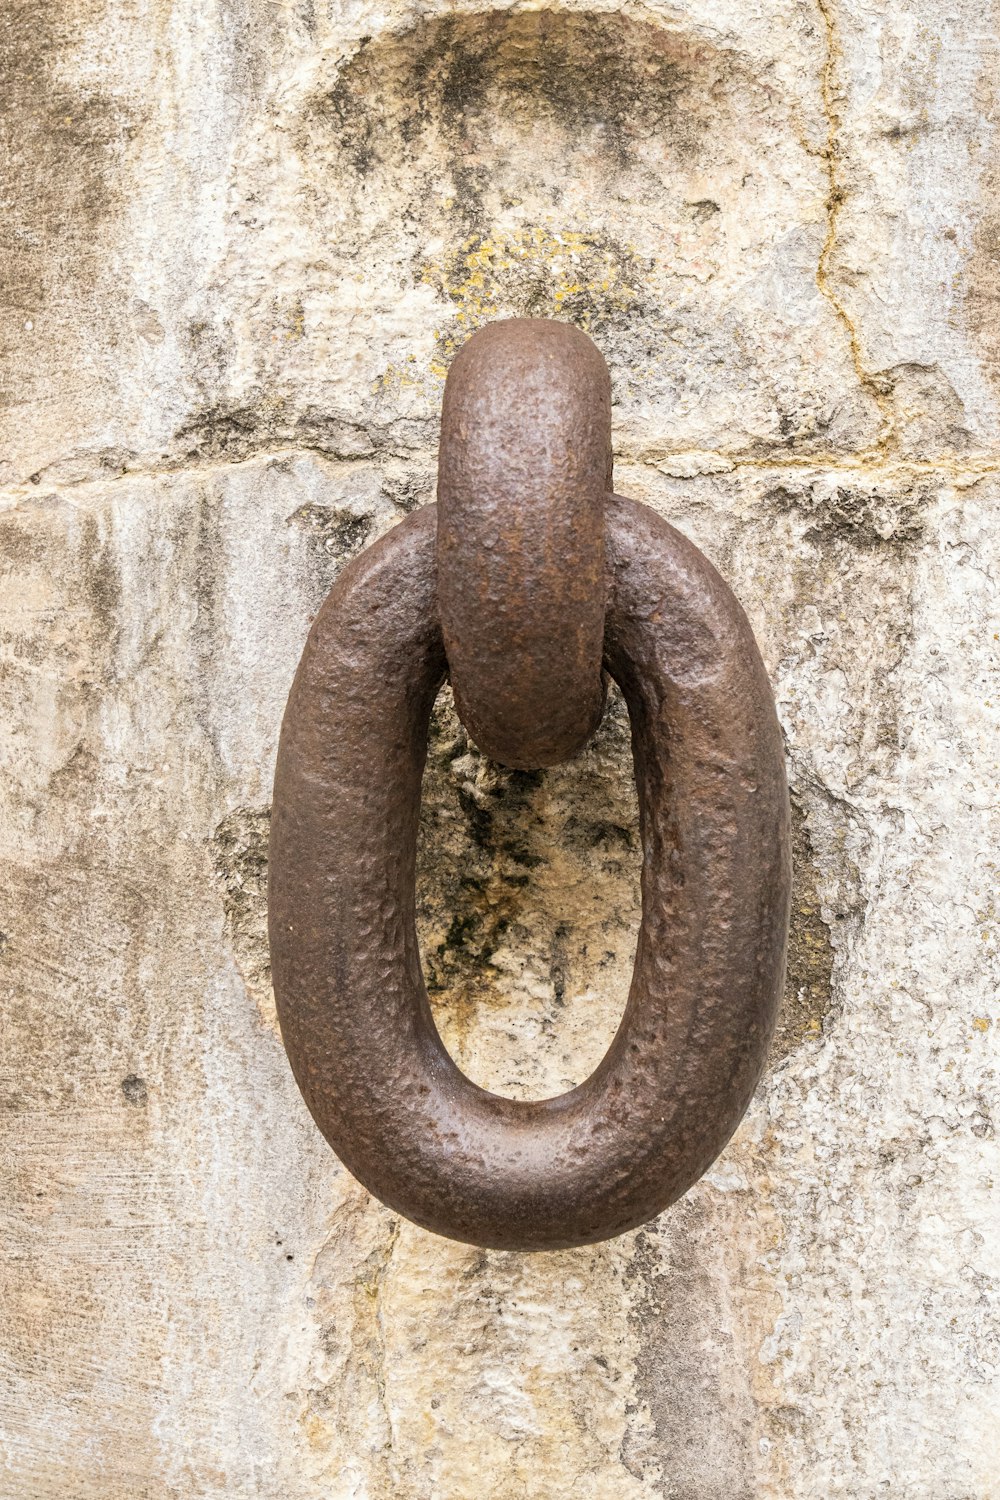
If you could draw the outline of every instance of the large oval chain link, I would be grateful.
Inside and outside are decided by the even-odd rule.
[[[320,1129],[346,1166],[385,1203],[427,1229],[481,1246],[528,1250],[558,1248],[606,1239],[648,1220],[686,1191],[721,1151],[742,1117],[763,1068],[782,989],[789,904],[788,802],[781,737],[768,680],[747,619],[729,588],[700,551],[648,508],[609,494],[601,499],[603,665],[622,688],[630,714],[643,848],[642,919],[628,1004],[608,1053],[584,1084],[553,1099],[521,1103],[480,1089],[462,1074],[442,1045],[426,998],[416,937],[414,880],[421,783],[431,709],[451,663],[442,614],[475,627],[475,595],[462,591],[461,569],[486,580],[485,637],[524,611],[532,693],[554,692],[560,674],[593,690],[596,663],[590,646],[573,654],[573,630],[531,614],[530,565],[503,557],[507,514],[497,501],[489,524],[473,512],[472,472],[493,474],[489,457],[443,473],[442,518],[432,505],[414,514],[345,567],[311,629],[289,698],[280,739],[272,818],[269,913],[274,984],[283,1039],[300,1089]],[[573,750],[594,714],[593,698],[574,704],[551,739],[495,711],[491,679],[476,676],[477,653],[462,649],[467,712],[489,743],[537,765],[555,743]],[[584,431],[581,485],[592,482],[604,418],[599,410]],[[532,525],[548,530],[558,590],[569,586],[559,564],[565,534],[541,504]],[[463,398],[448,409],[452,437],[480,406]],[[492,493],[515,507],[509,526],[517,533],[519,481],[504,492],[501,474]],[[523,421],[533,463],[545,449],[528,407]],[[569,496],[581,535],[589,535],[589,501]],[[495,572],[475,552],[486,528],[499,560]],[[503,691],[516,696],[518,653],[500,636],[511,657]],[[565,407],[538,403],[539,419],[585,398],[587,372]],[[534,497],[563,495],[563,487],[543,471]],[[544,662],[548,629],[557,663]],[[464,434],[465,453],[476,452],[475,435]]]

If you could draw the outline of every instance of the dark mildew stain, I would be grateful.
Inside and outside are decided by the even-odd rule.
[[[374,524],[374,517],[369,514],[359,514],[346,508],[306,503],[289,517],[289,523],[302,528],[324,554],[332,554],[345,561],[363,547],[368,540]]]
[[[105,643],[112,643],[121,632],[123,593],[119,567],[112,540],[107,534],[107,520],[92,512],[84,512],[82,519],[82,545],[80,551],[83,577],[96,627]]]
[[[300,149],[314,166],[327,164],[331,205],[352,205],[341,241],[343,253],[364,260],[375,254],[393,275],[435,287],[446,304],[436,319],[438,372],[471,329],[487,319],[511,315],[562,317],[604,336],[622,367],[636,369],[662,354],[664,308],[648,246],[667,246],[660,217],[701,225],[722,212],[716,200],[684,192],[688,179],[697,178],[708,135],[761,91],[739,55],[618,12],[544,10],[477,13],[429,18],[411,28],[366,40],[302,114]],[[668,200],[653,231],[647,205],[663,198]],[[630,242],[635,229],[646,253]]]
[[[436,490],[436,470],[418,470],[408,467],[401,471],[384,470],[380,479],[381,493],[404,515],[411,513],[421,505],[433,500]]]
[[[539,861],[529,848],[529,831],[533,816],[532,797],[545,773],[513,771],[486,761],[474,748],[456,717],[448,695],[435,706],[421,813],[421,841],[418,859],[418,912],[425,922],[445,920],[444,934],[424,949],[424,971],[430,994],[456,989],[456,999],[469,1006],[490,995],[492,974],[485,968],[523,905],[529,872]],[[456,797],[462,820],[449,823],[448,813],[452,796]],[[456,762],[463,768],[456,776]]]
[[[905,489],[875,480],[845,481],[834,484],[818,480],[802,485],[781,484],[770,488],[765,498],[780,510],[796,512],[811,523],[803,533],[803,538],[827,546],[838,541],[859,549],[901,548],[920,541],[924,530],[924,513],[934,494],[929,484],[917,484]]]
[[[176,437],[186,458],[192,461],[216,459],[238,461],[248,456],[265,443],[271,430],[266,399],[252,407],[206,403],[191,420],[178,429]],[[198,383],[209,389],[211,382],[205,377]]]
[[[834,952],[830,929],[822,915],[817,884],[818,871],[804,807],[793,797],[792,806],[792,860],[793,872],[792,905],[784,996],[769,1060],[772,1067],[805,1043],[821,1035],[825,1018],[832,1009]]]
[[[271,980],[267,928],[267,862],[270,821],[270,808],[239,807],[235,809],[217,825],[212,837],[211,849],[215,872],[221,886],[223,910],[235,960],[248,990],[266,1012],[269,1008]]]
[[[61,274],[94,275],[101,259],[92,235],[115,202],[110,171],[130,136],[130,121],[119,104],[87,88],[77,76],[84,71],[74,63],[87,25],[98,17],[100,5],[39,6],[31,0],[6,0],[0,15],[0,54],[4,67],[4,108],[0,116],[0,133],[8,179],[8,199],[0,231],[0,243],[6,253],[20,252],[8,274],[26,276],[13,286],[21,297],[48,291],[47,262],[56,253],[59,257]],[[37,231],[45,229],[46,242],[40,245]],[[38,278],[31,280],[31,270],[37,268]]]
[[[545,12],[501,12],[436,18],[409,32],[398,33],[361,47],[316,108],[339,129],[345,154],[359,176],[398,159],[402,145],[411,145],[426,133],[441,132],[459,151],[487,115],[519,119],[526,128],[549,119],[576,137],[596,136],[599,148],[621,162],[632,160],[635,140],[656,130],[669,130],[686,151],[694,152],[705,125],[696,114],[687,115],[681,107],[691,60],[673,35],[615,13]],[[375,96],[393,100],[396,106],[388,115],[371,109]]]
[[[496,1025],[508,1006],[526,1003],[522,986],[527,984],[530,1039],[518,1020],[510,1033],[509,1069],[515,1078],[526,1060],[525,1041],[539,1055],[546,1052],[562,1087],[581,1081],[609,1044],[624,1005],[639,919],[640,848],[627,714],[618,690],[613,688],[602,726],[580,758],[548,771],[511,771],[486,759],[466,737],[447,689],[435,707],[424,783],[417,867],[417,915],[425,977],[433,1008],[449,1043],[470,1047],[473,1061],[484,1022]],[[568,1051],[558,1018],[564,1009],[575,1019],[588,1015],[586,1039],[578,1035]]]
[[[290,412],[282,402],[260,395],[251,406],[216,400],[211,395],[214,386],[225,377],[227,356],[220,354],[217,368],[204,370],[198,382],[205,398],[192,417],[177,430],[176,439],[182,455],[193,464],[209,461],[239,462],[273,447],[315,448],[330,457],[351,460],[372,455],[384,446],[384,434],[376,424],[363,424],[337,418],[311,407]]]
[[[130,1074],[121,1081],[121,1092],[129,1104],[138,1107],[144,1107],[148,1101],[148,1091],[145,1079],[135,1074]]]

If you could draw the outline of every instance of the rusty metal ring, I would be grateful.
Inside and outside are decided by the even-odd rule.
[[[345,568],[313,625],[289,698],[279,746],[271,833],[270,938],[279,1020],[293,1071],[314,1119],[342,1161],[382,1201],[428,1230],[482,1246],[529,1251],[597,1242],[645,1222],[685,1192],[723,1148],[743,1114],[762,1070],[782,986],[789,897],[788,809],[781,738],[768,681],[749,625],[731,591],[700,552],[648,508],[611,496],[605,506],[607,589],[604,664],[623,689],[630,713],[643,849],[642,916],[630,996],[619,1030],[599,1067],[577,1089],[543,1102],[516,1102],[480,1089],[464,1076],[445,1050],[432,1019],[421,972],[415,924],[414,871],[421,783],[431,708],[447,671],[437,603],[434,506],[417,512]]]
[[[528,769],[557,764],[580,751],[601,721],[606,692],[601,668],[604,628],[604,499],[612,488],[610,377],[606,363],[590,338],[572,325],[544,319],[506,319],[483,327],[460,349],[449,370],[442,410],[438,490],[438,601],[449,671],[459,717],[482,752],[506,765]]]

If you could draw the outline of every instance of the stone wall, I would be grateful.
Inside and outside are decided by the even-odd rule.
[[[5,0],[1,243],[4,430],[0,450],[0,993],[4,1000],[0,1495],[6,1500],[989,1500],[1000,1497],[997,1154],[998,554],[1000,491],[999,15],[991,0],[800,0],[451,5],[435,0]],[[433,494],[437,412],[450,355],[476,325],[512,313],[567,317],[591,333],[613,370],[617,488],[666,514],[711,556],[749,611],[777,691],[794,791],[796,886],[787,1000],[772,1064],[735,1142],[683,1202],[641,1231],[595,1248],[541,1256],[479,1252],[426,1235],[373,1202],[339,1166],[308,1119],[280,1046],[269,984],[264,895],[270,781],[282,706],[309,621],[343,561]],[[419,929],[432,1004],[450,1050],[477,1082],[525,1098],[579,1083],[604,1051],[624,1007],[638,912],[638,850],[626,717],[618,699],[583,760],[547,774],[509,773],[481,759],[441,697],[425,789]]]

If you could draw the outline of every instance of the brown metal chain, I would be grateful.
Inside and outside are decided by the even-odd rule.
[[[427,1229],[485,1247],[550,1250],[605,1239],[647,1221],[685,1192],[710,1165],[739,1123],[763,1069],[782,987],[789,906],[788,802],[781,737],[770,689],[748,620],[707,558],[650,509],[610,494],[610,390],[604,361],[584,334],[545,320],[513,320],[481,330],[456,357],[446,385],[438,504],[416,512],[344,568],[312,627],[290,694],[279,744],[272,817],[269,916],[274,983],[282,1034],[297,1082],[318,1125],[345,1165],[382,1201]],[[480,1089],[461,1073],[442,1045],[427,1002],[415,930],[414,875],[421,786],[431,707],[450,670],[463,719],[478,745],[510,765],[545,765],[579,750],[601,715],[601,662],[623,691],[630,714],[644,858],[642,917],[629,1000],[618,1032],[600,1065],[582,1085],[553,1099],[521,1103]]]

